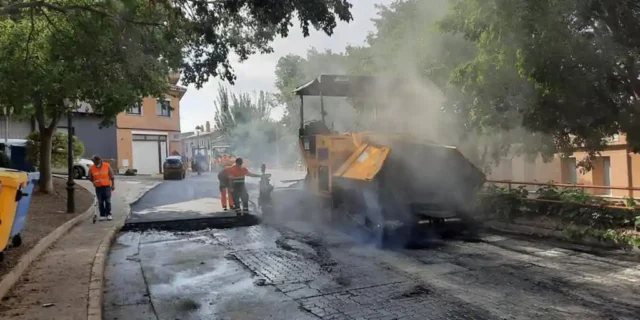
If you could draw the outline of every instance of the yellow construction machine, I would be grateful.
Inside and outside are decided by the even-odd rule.
[[[371,230],[383,241],[388,224],[408,226],[413,230],[416,226],[433,225],[445,225],[451,220],[461,221],[466,230],[475,225],[471,208],[477,192],[485,180],[485,175],[454,147],[441,145],[404,134],[368,132],[339,133],[331,130],[325,123],[324,97],[373,97],[380,78],[363,76],[322,75],[298,88],[293,92],[300,97],[300,114],[299,144],[307,169],[307,174],[303,184],[307,191],[331,206],[333,215],[352,218]],[[318,121],[305,121],[305,96],[320,97],[320,113],[323,117]],[[404,229],[403,233],[407,235],[414,233]]]

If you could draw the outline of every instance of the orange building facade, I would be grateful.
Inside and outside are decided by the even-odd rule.
[[[585,156],[585,152],[576,152],[570,157],[563,157],[557,154],[552,161],[547,163],[543,162],[541,158],[531,161],[521,157],[510,159],[504,159],[498,166],[493,168],[487,178],[491,180],[507,180],[523,182],[538,182],[545,183],[551,181],[557,183],[621,187],[640,187],[640,154],[636,154],[630,151],[627,145],[625,135],[613,137],[606,150],[601,152],[594,162],[592,171],[583,173],[575,164]],[[601,189],[594,189],[584,188],[588,192],[597,195],[619,198],[629,197],[640,198],[640,191]]]
[[[186,92],[186,88],[180,87],[173,84],[168,93],[163,97],[145,97],[141,103],[130,107],[127,111],[118,115],[116,119],[117,128],[118,168],[121,173],[129,169],[135,169],[140,174],[155,174],[162,173],[162,164],[166,157],[176,152],[181,153],[182,149],[180,138],[180,100]]]

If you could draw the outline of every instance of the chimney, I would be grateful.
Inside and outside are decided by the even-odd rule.
[[[205,124],[206,130],[206,132],[210,132],[210,122],[208,121],[206,121],[206,126]]]

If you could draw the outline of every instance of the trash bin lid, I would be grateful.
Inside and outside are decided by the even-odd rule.
[[[0,168],[0,181],[3,185],[1,186],[17,188],[26,184],[28,176],[26,172],[19,171],[17,170],[4,168]]]

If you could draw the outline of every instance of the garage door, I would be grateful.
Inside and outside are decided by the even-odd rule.
[[[133,166],[137,171],[138,174],[154,174],[160,172],[160,162],[159,151],[158,149],[159,145],[158,141],[133,141]]]

